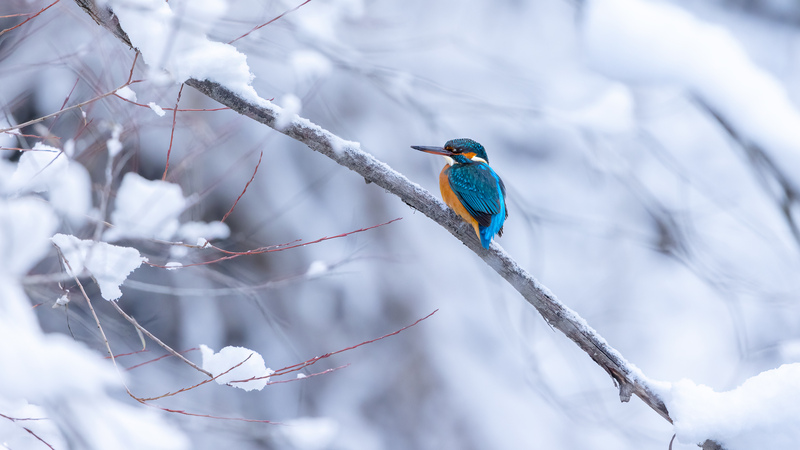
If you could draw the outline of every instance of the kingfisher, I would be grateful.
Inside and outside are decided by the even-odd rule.
[[[486,151],[480,143],[468,138],[460,138],[447,141],[443,147],[427,146],[410,146],[414,149],[433,154],[443,155],[447,162],[439,176],[440,189],[443,200],[468,223],[472,225],[483,247],[488,249],[492,240],[495,235],[502,236],[504,223],[508,215],[506,205],[506,194],[504,183],[489,165]]]

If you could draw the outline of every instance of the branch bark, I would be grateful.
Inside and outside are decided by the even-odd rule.
[[[306,145],[311,149],[324,155],[398,197],[408,205],[424,214],[442,226],[480,257],[518,291],[543,317],[549,324],[563,333],[588,354],[590,358],[608,373],[618,388],[621,401],[628,402],[633,394],[638,397],[665,419],[672,423],[666,406],[648,379],[630,364],[578,315],[563,304],[545,287],[519,265],[500,247],[495,243],[487,250],[482,248],[474,233],[473,228],[442,202],[425,190],[371,155],[361,150],[357,144],[348,142],[306,120],[295,120],[283,129],[277,126],[276,110],[261,107],[246,100],[220,84],[206,80],[189,79],[185,83],[218,102],[258,122],[268,126]],[[118,22],[98,22],[121,39],[125,34],[119,27]],[[80,6],[88,11],[96,8],[90,0],[75,0]],[[88,12],[96,21],[99,14]],[[130,42],[122,40],[130,46]]]

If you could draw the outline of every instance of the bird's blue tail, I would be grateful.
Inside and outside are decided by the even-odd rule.
[[[501,211],[492,217],[491,223],[487,227],[480,226],[479,228],[481,244],[486,249],[488,249],[494,236],[499,233],[503,226],[506,216],[505,204],[501,204]]]

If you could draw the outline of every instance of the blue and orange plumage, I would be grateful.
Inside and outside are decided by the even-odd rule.
[[[504,184],[500,178],[488,164],[488,157],[483,146],[472,139],[462,138],[448,141],[444,147],[412,146],[412,148],[429,153],[443,155],[448,163],[442,170],[439,177],[440,188],[443,200],[449,206],[465,220],[473,226],[482,246],[488,249],[494,235],[502,236],[504,222],[508,215],[506,205],[506,194]]]

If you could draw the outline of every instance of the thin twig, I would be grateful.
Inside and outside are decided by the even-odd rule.
[[[165,168],[162,178],[162,180],[166,180],[167,175],[170,163],[170,157],[172,149],[178,109],[178,105],[180,101],[184,84],[181,84],[177,97],[174,110],[173,111],[173,118],[171,131],[169,145],[167,153]]]
[[[231,214],[238,203],[243,196],[254,179],[256,175],[263,158],[263,150],[260,154],[259,159],[252,175],[250,179],[246,184],[242,192],[239,196],[235,201],[229,210],[222,218],[219,222],[224,222],[230,214]]]
[[[136,82],[131,80],[130,78],[122,85],[110,91],[85,101],[69,107],[60,109],[60,110],[52,113],[11,127],[0,129],[0,133],[7,132],[14,130],[20,130],[26,127],[43,121],[49,118],[57,116],[61,114],[84,106],[114,94],[118,91]],[[138,57],[138,52],[137,52],[130,72],[132,73]]]
[[[219,378],[240,366],[250,359],[255,352],[253,352],[247,356],[244,360],[233,366],[221,373],[209,379],[202,380],[202,381],[194,385],[187,387],[183,388],[173,392],[169,392],[159,396],[150,398],[135,398],[139,401],[143,403],[156,400],[161,399],[172,396],[189,391],[215,380]]]
[[[21,426],[21,428],[52,450],[55,450],[54,447],[47,442],[33,431],[25,426]],[[16,423],[18,421],[30,421],[43,420],[36,418],[16,418],[5,415],[0,412],[0,416],[9,420]]]
[[[226,256],[207,261],[182,265],[177,268],[207,265],[213,264],[243,256],[247,256],[282,251],[306,246],[363,232],[387,225],[402,219],[403,218],[396,218],[389,221],[379,224],[347,232],[332,236],[326,236],[312,241],[304,242],[300,239],[291,242],[253,249],[239,252],[226,250],[208,243],[207,247],[228,255]],[[149,262],[144,263],[150,266],[166,269],[176,269],[176,267],[161,265]],[[204,248],[207,246],[191,245],[185,245],[191,248]]]
[[[54,5],[61,0],[55,0],[54,2],[47,6],[43,8],[38,12],[34,14],[27,19],[15,26],[10,28],[5,29],[0,32],[0,37],[7,32],[11,31],[25,24],[31,20],[35,18]]]
[[[115,301],[110,302],[117,311],[139,330],[171,354],[184,362],[196,370],[205,374],[210,378],[214,378],[213,374],[198,366],[164,343],[142,326],[132,317],[125,313]]]
[[[354,349],[398,334],[416,325],[434,315],[438,310],[438,308],[424,317],[417,320],[413,323],[388,334],[342,349],[332,352],[327,353],[323,355],[317,356],[303,362],[293,365],[285,367],[276,371],[269,376],[279,376],[300,370],[306,367],[310,366],[323,359],[328,358],[334,355]],[[241,380],[244,381],[251,381],[249,380]]]
[[[253,32],[258,30],[280,19],[286,15],[297,10],[311,1],[312,0],[305,0],[304,2],[293,8],[288,10],[277,16],[265,23],[258,25],[242,35],[228,42],[229,45],[236,41],[245,37]]]

